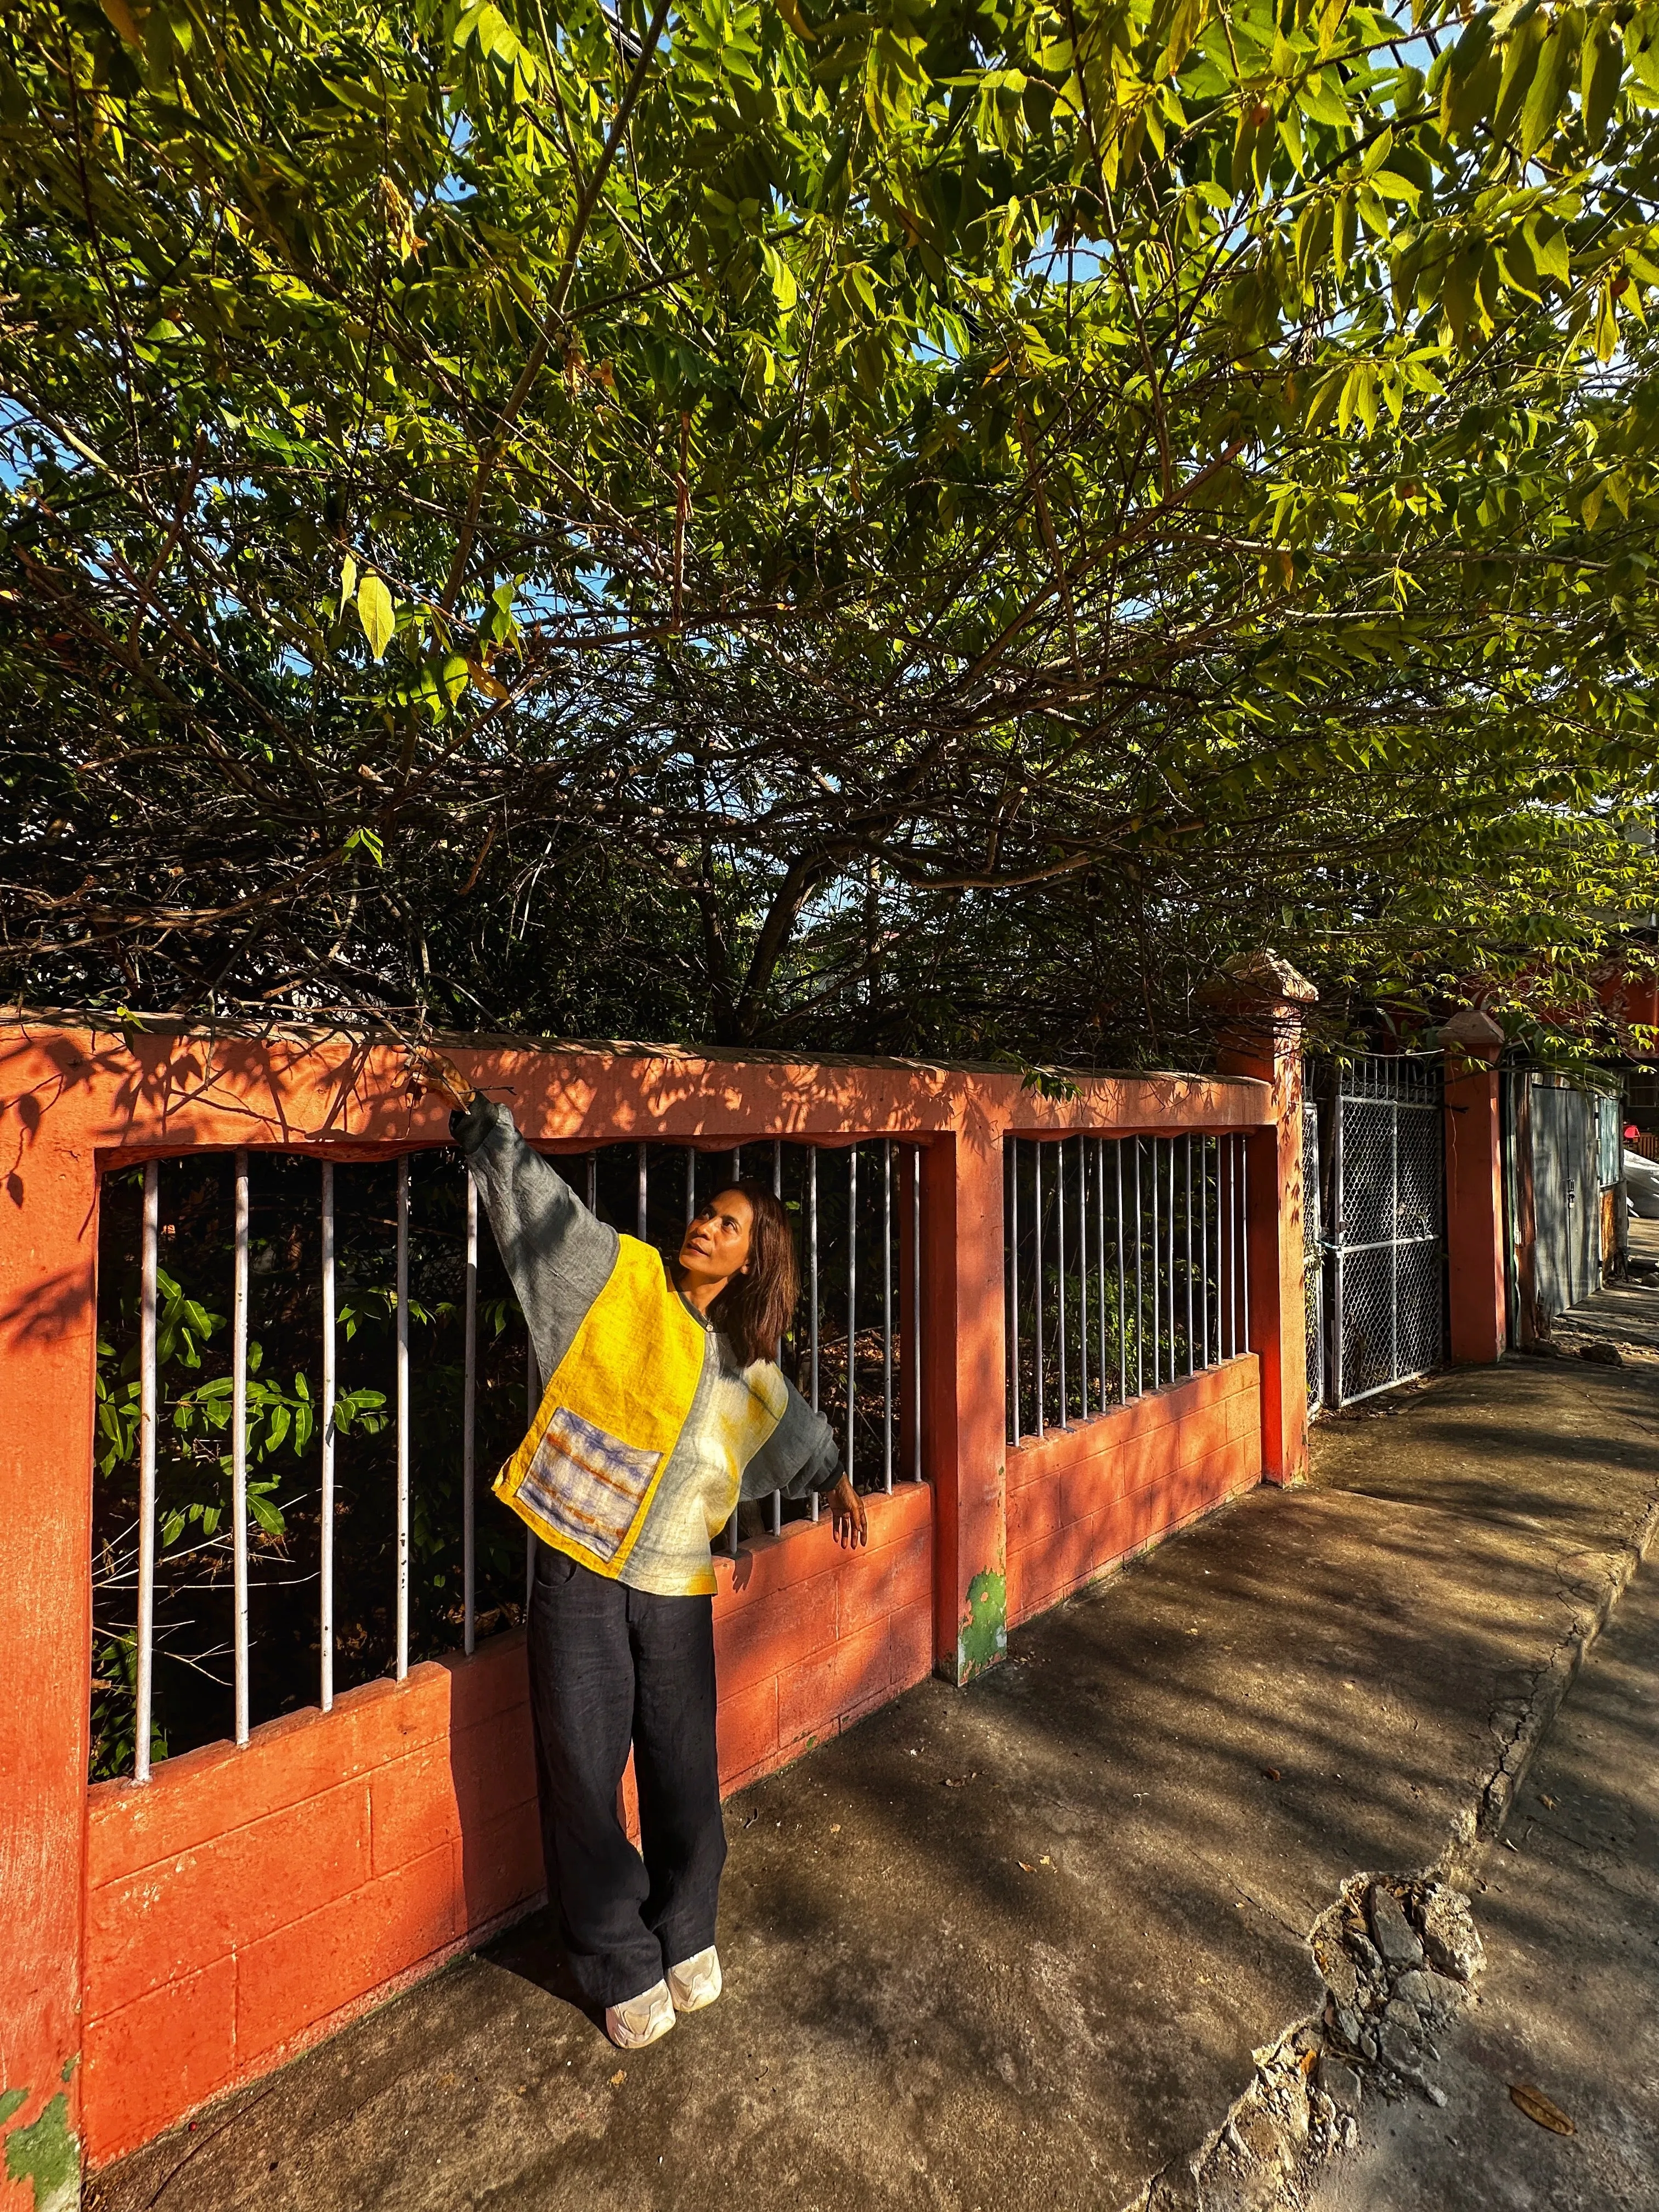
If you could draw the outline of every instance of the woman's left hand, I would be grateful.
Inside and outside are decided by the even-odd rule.
[[[867,1546],[868,1535],[867,1515],[863,1498],[855,1491],[849,1478],[844,1474],[829,1495],[829,1500],[834,1541],[848,1549]]]

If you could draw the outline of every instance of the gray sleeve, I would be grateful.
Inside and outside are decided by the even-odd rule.
[[[838,1448],[827,1420],[808,1405],[785,1377],[787,1397],[786,1413],[775,1431],[744,1470],[739,1496],[747,1499],[768,1497],[776,1489],[793,1500],[833,1488],[842,1473]]]
[[[552,1164],[526,1142],[506,1105],[476,1097],[469,1110],[452,1115],[452,1132],[478,1188],[497,1248],[526,1318],[543,1388],[565,1354],[582,1319],[614,1269],[618,1247],[617,1233],[591,1214]]]

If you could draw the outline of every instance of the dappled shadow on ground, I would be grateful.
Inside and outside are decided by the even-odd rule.
[[[1322,1447],[1319,1481],[1300,1493],[1255,1492],[1111,1582],[1015,1634],[1006,1668],[963,1693],[932,1682],[731,1803],[721,1934],[729,1995],[651,2052],[620,2056],[556,1996],[547,1928],[533,1923],[322,2049],[252,2099],[170,2192],[152,2151],[110,2196],[113,2204],[368,2206],[745,2207],[1112,2208],[1215,2123],[1249,2075],[1251,2050],[1318,2001],[1304,1932],[1351,1870],[1419,1868],[1439,1852],[1582,1601],[1591,1556],[1626,1536],[1659,1486],[1659,1423],[1650,1388],[1630,1373],[1550,1364],[1449,1379],[1400,1418],[1346,1429]]]

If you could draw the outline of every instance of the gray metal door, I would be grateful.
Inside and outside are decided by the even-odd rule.
[[[1560,1314],[1601,1287],[1601,1254],[1598,1103],[1595,1096],[1536,1073],[1531,1079],[1530,1120],[1534,1223],[1534,1285],[1537,1307],[1545,1316]]]
[[[1437,1056],[1367,1056],[1340,1069],[1332,1110],[1331,1214],[1328,1242],[1328,1393],[1330,1403],[1345,1406],[1428,1372],[1444,1357],[1445,1295],[1443,1093],[1442,1061]]]

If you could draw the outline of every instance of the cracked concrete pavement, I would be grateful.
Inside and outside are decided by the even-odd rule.
[[[649,2052],[618,2055],[565,1999],[545,1918],[533,1919],[98,2179],[92,2197],[108,2212],[514,2207],[712,2212],[781,2202],[816,2212],[902,2207],[979,2212],[1116,2207],[1189,2157],[1254,2078],[1253,2052],[1323,2002],[1306,1936],[1354,1870],[1424,1869],[1469,1834],[1492,1777],[1555,1698],[1659,1498],[1659,1380],[1652,1369],[1559,1359],[1460,1372],[1322,1429],[1307,1488],[1254,1493],[1012,1638],[1008,1665],[963,1692],[932,1682],[731,1802],[720,1934],[729,1994]]]
[[[1305,2201],[1309,2212],[1443,2212],[1445,2207],[1478,2204],[1492,2212],[1652,2212],[1659,2204],[1659,1577],[1650,1563],[1628,1589],[1522,1783],[1499,1847],[1487,1853],[1472,1899],[1486,1956],[1475,2001],[1438,2039],[1440,2062],[1433,2072],[1443,2108],[1413,2095],[1367,2103],[1354,2149],[1334,2159]],[[1509,2094],[1513,2085],[1538,2089],[1574,2124],[1570,2136],[1528,2118]]]

